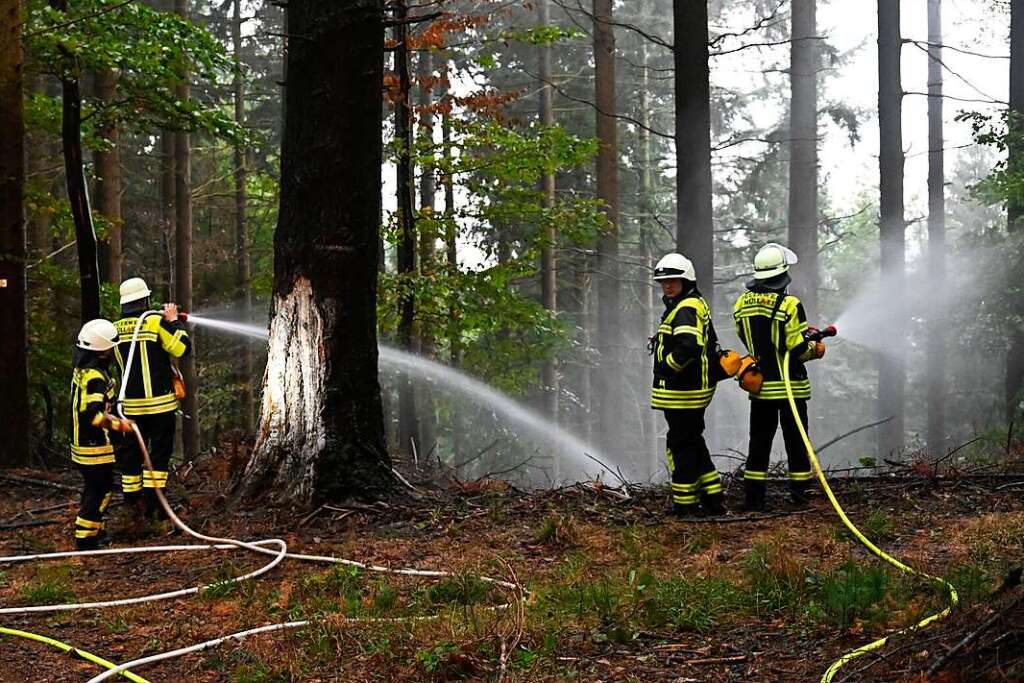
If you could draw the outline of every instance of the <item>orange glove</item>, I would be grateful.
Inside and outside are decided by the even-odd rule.
[[[811,359],[821,359],[825,355],[826,351],[826,347],[824,343],[820,341],[812,342],[813,346],[811,354]]]
[[[131,432],[134,424],[133,420],[119,418],[105,412],[102,416],[99,425],[106,429],[119,432]]]

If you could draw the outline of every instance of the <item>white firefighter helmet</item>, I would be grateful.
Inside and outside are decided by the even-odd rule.
[[[796,253],[786,247],[776,243],[768,243],[758,251],[754,259],[754,279],[763,280],[773,278],[789,271],[789,266],[798,263],[798,258]]]
[[[150,296],[151,292],[146,283],[142,278],[135,277],[124,281],[120,286],[120,303],[122,305],[143,299]]]
[[[81,349],[100,352],[109,350],[118,344],[119,340],[116,328],[110,321],[103,319],[96,319],[86,323],[81,329],[77,338],[77,346]]]
[[[669,253],[662,258],[655,267],[653,280],[664,280],[680,278],[695,282],[696,278],[695,268],[690,260],[681,254],[677,253]]]

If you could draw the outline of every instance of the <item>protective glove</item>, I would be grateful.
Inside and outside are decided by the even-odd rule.
[[[814,342],[809,342],[810,347],[810,359],[820,359],[826,354],[826,347],[824,342],[818,341]]]
[[[125,418],[119,418],[107,413],[102,413],[93,421],[94,425],[113,431],[122,432],[131,432],[134,424],[132,420]]]

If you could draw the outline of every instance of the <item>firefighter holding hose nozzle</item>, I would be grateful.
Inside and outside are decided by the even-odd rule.
[[[114,394],[114,383],[109,373],[109,364],[119,340],[115,326],[109,320],[97,319],[84,324],[79,333],[72,360],[70,447],[72,460],[77,466],[83,478],[83,487],[78,514],[75,521],[75,544],[77,550],[96,550],[106,539],[103,518],[112,498],[115,451],[110,435],[111,431],[130,431],[132,422],[114,417],[110,412]]]
[[[740,361],[738,354],[720,349],[709,305],[697,289],[695,269],[691,261],[681,254],[671,253],[662,258],[655,267],[654,278],[662,287],[665,310],[656,335],[651,338],[649,349],[654,357],[654,376],[651,407],[663,411],[668,427],[666,456],[671,471],[673,514],[686,517],[696,514],[702,507],[706,515],[725,515],[721,481],[704,439],[705,412],[714,395],[716,382],[736,374]]]
[[[808,326],[804,307],[797,297],[787,292],[790,282],[789,267],[797,262],[797,255],[783,245],[768,243],[755,255],[753,280],[747,283],[747,291],[737,299],[734,309],[734,319],[739,337],[757,363],[763,379],[759,387],[747,388],[750,393],[750,432],[748,456],[745,469],[745,510],[763,512],[766,507],[767,474],[773,440],[780,421],[788,461],[790,498],[799,506],[809,503],[808,488],[812,479],[811,466],[795,420],[789,407],[781,367],[786,350],[790,351],[790,376],[798,414],[806,430],[808,425],[807,403],[812,393],[805,362],[823,357],[826,348],[821,338],[835,334],[834,327],[819,331]]]
[[[139,318],[149,311],[151,292],[143,278],[130,278],[120,285],[120,297],[123,317],[114,323],[121,338],[115,354],[123,378],[127,377],[123,413],[134,420],[147,443],[154,468],[153,472],[144,472],[142,454],[136,439],[125,439],[117,453],[122,472],[122,488],[127,505],[151,519],[160,519],[165,515],[154,490],[166,488],[170,461],[174,447],[177,409],[184,394],[184,386],[172,360],[184,357],[192,350],[189,337],[175,304],[165,304],[160,315],[152,314],[144,317],[138,330],[137,346],[130,369],[125,367]]]

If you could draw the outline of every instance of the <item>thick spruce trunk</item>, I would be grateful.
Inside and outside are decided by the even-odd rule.
[[[274,300],[258,442],[242,481],[244,494],[305,506],[319,499],[370,498],[386,495],[392,484],[390,460],[385,447],[378,372],[376,325],[377,237],[380,213],[381,121],[384,34],[382,0],[307,0],[288,5],[289,33],[299,38],[290,41],[281,172],[281,203],[275,239]]]
[[[882,276],[895,291],[901,291],[905,272],[904,163],[901,122],[902,112],[900,3],[896,0],[878,0],[879,110],[880,142],[880,248]],[[879,428],[878,452],[881,457],[888,457],[901,450],[904,444],[904,405],[906,381],[903,350],[905,346],[904,325],[902,320],[886,333],[890,335],[888,352],[879,355],[878,411],[881,418],[895,418]]]

